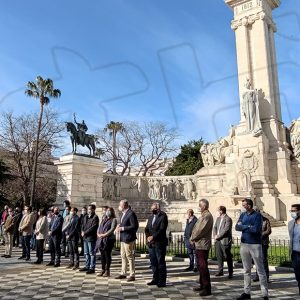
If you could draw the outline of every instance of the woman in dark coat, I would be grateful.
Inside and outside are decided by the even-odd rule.
[[[112,258],[112,250],[114,246],[116,239],[114,232],[116,228],[117,224],[117,220],[116,218],[114,209],[112,207],[108,207],[105,214],[98,228],[97,237],[96,250],[99,249],[101,254],[101,258],[102,270],[97,276],[110,277],[110,269]]]

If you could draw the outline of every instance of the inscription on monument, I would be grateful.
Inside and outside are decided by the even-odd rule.
[[[257,7],[262,5],[262,4],[261,0],[253,0],[251,1],[250,1],[246,3],[241,4],[235,7],[235,13],[236,15],[239,14],[243,13]]]

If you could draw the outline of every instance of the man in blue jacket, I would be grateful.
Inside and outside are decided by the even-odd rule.
[[[252,260],[253,258],[257,271],[264,300],[268,300],[268,288],[267,279],[263,263],[262,248],[262,217],[260,213],[253,210],[253,201],[249,198],[245,198],[242,203],[242,205],[245,210],[240,216],[235,228],[238,231],[242,231],[240,253],[243,265],[244,271],[244,293],[236,300],[251,299],[251,276]]]
[[[59,267],[60,265],[61,250],[60,246],[62,237],[62,232],[63,218],[59,213],[60,211],[58,207],[54,207],[54,216],[51,220],[50,224],[49,225],[49,246],[51,257],[51,261],[46,265],[49,266],[54,265],[54,267]]]
[[[288,228],[290,240],[290,252],[292,263],[292,265],[294,269],[295,277],[297,281],[299,290],[299,296],[300,294],[300,204],[292,204],[290,212],[292,220],[288,222]]]
[[[194,244],[192,244],[190,243],[190,239],[194,226],[198,220],[196,216],[194,216],[194,212],[192,209],[188,209],[187,212],[187,216],[186,225],[184,233],[184,242],[187,249],[187,252],[190,260],[189,267],[184,270],[187,271],[193,271],[194,269],[195,273],[197,270],[195,262],[195,249]]]

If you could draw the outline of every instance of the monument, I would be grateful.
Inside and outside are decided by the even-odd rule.
[[[288,209],[292,203],[300,201],[300,118],[292,122],[289,128],[284,125],[282,120],[274,35],[276,28],[272,15],[273,10],[280,6],[280,0],[224,0],[234,14],[231,27],[235,34],[236,42],[240,107],[240,124],[230,126],[228,135],[215,143],[203,145],[200,151],[205,166],[194,175],[188,176],[150,176],[140,177],[103,174],[104,164],[91,156],[79,156],[75,154],[77,144],[90,148],[90,154],[94,153],[92,136],[86,135],[87,127],[84,122],[79,123],[74,119],[77,127],[72,123],[66,123],[71,136],[74,153],[62,157],[56,163],[60,177],[58,188],[58,202],[67,199],[79,206],[91,202],[105,204],[117,208],[120,198],[127,198],[132,204],[140,220],[148,216],[151,201],[159,201],[169,217],[170,223],[169,230],[178,230],[178,221],[184,226],[186,209],[191,208],[197,211],[199,198],[207,198],[210,202],[210,210],[215,211],[219,205],[225,205],[233,218],[237,218],[240,212],[241,200],[250,196],[263,213],[267,213],[272,221],[287,221],[289,217]]]
[[[258,206],[277,220],[286,220],[287,210],[291,201],[297,197],[297,180],[296,171],[299,169],[291,159],[291,148],[289,144],[289,131],[284,125],[282,121],[274,36],[276,28],[272,15],[272,11],[281,5],[279,0],[225,0],[226,4],[234,11],[234,18],[230,26],[235,31],[237,58],[239,91],[240,99],[240,123],[235,126],[235,134],[231,138],[231,145],[218,143],[206,146],[201,153],[207,165],[198,172],[197,193],[210,198],[212,202],[227,202],[225,197],[231,197],[233,205],[238,205],[237,199],[246,196],[254,198]],[[216,153],[224,153],[221,160],[216,159]],[[215,195],[211,195],[211,191],[215,191]]]
[[[72,153],[64,155],[54,162],[58,169],[57,197],[56,201],[58,204],[62,204],[64,200],[69,200],[72,205],[79,207],[90,204],[89,203],[102,201],[102,195],[103,171],[105,167],[104,163],[98,158],[94,157],[95,151],[95,136],[86,133],[88,128],[84,121],[84,120],[79,124],[74,113],[74,121],[76,126],[71,122],[66,122],[66,128],[69,133],[72,146]],[[90,155],[77,153],[77,145],[80,145],[89,149]]]

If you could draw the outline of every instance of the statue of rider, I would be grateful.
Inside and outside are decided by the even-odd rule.
[[[88,129],[87,125],[86,125],[84,120],[82,120],[82,123],[78,123],[76,120],[76,116],[74,112],[74,122],[75,122],[77,126],[78,134],[79,143],[83,146],[84,146],[84,141],[86,133]]]

